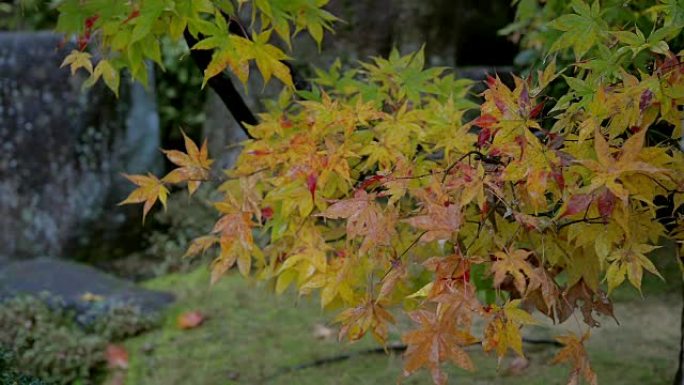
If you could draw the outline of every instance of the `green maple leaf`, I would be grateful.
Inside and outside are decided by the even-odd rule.
[[[269,81],[272,75],[274,76],[290,87],[294,87],[289,68],[281,61],[290,59],[282,50],[268,43],[271,35],[271,30],[258,34],[254,34],[251,46],[246,47],[256,63],[257,67],[261,73],[265,84]]]
[[[591,7],[581,0],[575,0],[570,4],[577,14],[566,14],[548,23],[550,27],[565,32],[554,43],[550,50],[552,52],[568,48],[572,48],[576,58],[578,60],[582,57],[593,47],[603,39],[607,26],[606,22],[601,19],[601,12],[599,2],[595,1]]]

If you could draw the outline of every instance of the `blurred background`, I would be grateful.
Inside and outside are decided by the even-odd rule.
[[[182,149],[181,127],[193,140],[208,139],[211,154],[222,154],[215,167],[228,168],[236,156],[235,147],[245,137],[216,94],[208,88],[200,93],[201,71],[191,62],[185,42],[164,41],[165,71],[151,68],[149,88],[124,80],[118,100],[101,85],[83,91],[81,78],[58,66],[75,44],[51,32],[58,17],[53,2],[36,0],[0,0],[0,297],[0,383],[115,384],[143,385],[198,384],[393,384],[401,374],[401,356],[372,351],[373,342],[367,339],[353,345],[337,343],[330,316],[321,312],[317,304],[291,294],[275,297],[267,289],[230,274],[211,289],[208,284],[207,259],[181,259],[190,240],[210,230],[216,218],[205,192],[190,200],[182,190],[171,194],[168,213],[159,210],[142,226],[139,208],[116,206],[132,189],[121,173],[167,172],[171,169],[158,149]],[[424,47],[428,65],[453,67],[459,75],[481,80],[485,74],[513,72],[536,59],[527,51],[520,52],[515,40],[497,33],[513,21],[515,12],[508,0],[331,0],[328,9],[344,21],[335,25],[335,36],[326,36],[321,51],[307,36],[295,40],[292,65],[303,78],[314,76],[314,67],[327,68],[338,57],[344,67],[373,56],[387,56],[394,47],[404,53]],[[680,274],[667,246],[656,257],[666,282],[647,277],[642,297],[630,287],[617,294],[617,314],[622,326],[607,318],[592,340],[589,352],[602,384],[671,384],[678,362],[681,302]],[[450,368],[450,377],[460,384],[566,384],[567,368],[548,366],[556,347],[543,343],[530,346],[528,361],[510,360],[497,365],[495,358],[475,355],[479,371],[473,375]],[[263,87],[256,81],[243,96],[254,112],[280,91],[274,86]],[[546,341],[560,329],[545,325],[532,329],[530,338]],[[404,380],[409,384],[428,384],[425,373]],[[399,341],[399,329],[393,331],[393,341]]]

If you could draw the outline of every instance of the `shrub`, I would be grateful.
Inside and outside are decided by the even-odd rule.
[[[53,298],[43,297],[22,296],[4,302],[0,308],[0,344],[12,350],[16,358],[16,365],[22,372],[29,373],[50,382],[62,384],[69,384],[77,380],[84,381],[96,377],[104,362],[104,351],[107,341],[101,337],[87,334],[76,326],[70,313],[64,309],[60,301]]]
[[[97,383],[104,375],[105,350],[108,343],[136,335],[155,326],[157,322],[155,317],[142,314],[138,308],[125,304],[95,303],[78,317],[75,312],[67,309],[61,300],[48,296],[21,296],[3,302],[0,306],[0,345],[12,353],[17,370],[56,384],[71,384],[78,381],[82,384]]]
[[[12,351],[0,345],[0,385],[46,385],[46,383],[39,379],[20,373],[16,368],[16,364],[14,355]]]
[[[138,306],[122,303],[96,302],[87,311],[77,317],[77,320],[83,325],[86,332],[93,335],[103,338],[107,341],[119,341],[135,336],[152,329],[159,324],[159,319],[158,315],[143,313]]]

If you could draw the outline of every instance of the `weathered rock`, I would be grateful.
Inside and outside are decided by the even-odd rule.
[[[114,304],[129,304],[140,307],[143,312],[151,312],[156,311],[171,303],[174,299],[173,294],[145,289],[96,269],[82,264],[51,258],[38,258],[28,261],[22,261],[9,264],[0,270],[0,296],[5,297],[20,294],[38,295],[44,292],[62,299],[67,306],[79,309],[86,309],[94,298],[101,296],[102,300]]]
[[[141,86],[123,82],[120,100],[116,100],[111,92],[100,86],[86,90],[82,90],[83,76],[71,76],[68,69],[59,67],[65,56],[74,46],[62,44],[62,36],[47,32],[32,33],[0,33],[0,256],[15,258],[44,255],[62,256],[69,243],[86,238],[94,223],[112,230],[127,220],[120,210],[103,218],[104,208],[112,209],[130,187],[118,173],[153,169],[162,162],[159,152],[159,124],[153,95],[144,91]]]

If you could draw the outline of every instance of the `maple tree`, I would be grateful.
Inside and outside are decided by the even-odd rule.
[[[647,255],[666,237],[684,243],[684,218],[677,210],[684,202],[684,156],[679,145],[684,103],[684,52],[670,52],[684,25],[684,4],[676,1],[554,1],[518,0],[518,18],[507,32],[525,35],[524,45],[536,47],[546,58],[539,67],[507,84],[497,76],[488,76],[480,104],[473,102],[470,80],[458,79],[445,68],[426,68],[422,50],[402,57],[396,50],[387,58],[375,58],[357,68],[343,69],[339,60],[327,71],[317,69],[311,90],[295,90],[288,67],[282,63],[289,55],[272,43],[275,34],[288,46],[293,33],[306,29],[318,43],[335,18],[322,9],[326,0],[195,1],[153,0],[127,2],[64,0],[58,29],[80,35],[81,45],[63,63],[90,73],[89,85],[101,78],[116,93],[120,69],[127,68],[137,80],[145,81],[145,57],[159,62],[159,37],[180,38],[185,30],[200,40],[192,49],[214,51],[204,82],[228,68],[244,83],[252,62],[267,82],[273,76],[285,85],[280,97],[250,130],[237,163],[216,187],[224,198],[214,204],[220,216],[212,230],[192,243],[188,255],[218,250],[212,266],[212,282],[236,265],[241,274],[272,281],[278,294],[293,285],[302,296],[318,291],[322,307],[339,310],[340,336],[356,341],[368,333],[384,344],[398,308],[403,308],[417,326],[404,334],[406,375],[426,367],[437,385],[448,381],[441,367],[446,361],[469,371],[475,368],[464,347],[477,344],[500,359],[510,353],[523,356],[522,327],[537,323],[533,310],[562,323],[578,310],[589,328],[599,326],[596,314],[613,316],[610,293],[626,281],[639,289],[644,272],[660,275]],[[178,167],[163,178],[139,175],[126,176],[138,186],[123,203],[144,203],[143,217],[158,200],[164,205],[170,186],[186,183],[190,194],[210,178],[211,161],[206,148],[185,137],[186,151],[163,152]],[[584,348],[587,335],[559,337],[564,347],[553,361],[572,365],[569,384],[598,383]],[[227,33],[239,6],[252,9],[251,39]],[[675,203],[670,232],[658,219],[655,198],[670,197]],[[84,48],[96,40],[102,56],[96,65]],[[623,23],[625,6],[636,24]]]

